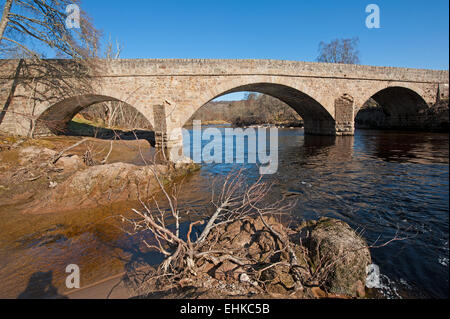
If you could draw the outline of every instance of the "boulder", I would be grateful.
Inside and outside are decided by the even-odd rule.
[[[39,160],[48,160],[53,157],[57,154],[57,152],[47,148],[38,147],[34,146],[32,146],[21,149],[19,153],[19,162],[21,165],[25,165]]]
[[[82,159],[77,155],[72,155],[74,156],[62,157],[55,163],[56,167],[61,168],[65,170],[76,170],[85,165]]]
[[[346,223],[336,219],[326,218],[322,218],[311,228],[307,244],[310,252],[310,257],[314,267],[324,266],[328,266],[327,275],[323,284],[323,288],[329,293],[336,294],[342,294],[357,297],[363,297],[365,284],[366,276],[366,268],[371,262],[371,256],[366,242]]]
[[[37,200],[30,204],[26,211],[33,213],[44,213],[74,209],[74,207],[79,208],[97,207],[97,206],[125,200],[137,200],[139,195],[146,196],[160,188],[156,182],[153,171],[157,172],[161,179],[167,174],[167,168],[161,165],[147,166],[136,166],[131,164],[119,163],[112,163],[114,164],[101,165],[89,167],[83,170],[77,171],[66,180],[53,186],[49,192],[43,195]]]

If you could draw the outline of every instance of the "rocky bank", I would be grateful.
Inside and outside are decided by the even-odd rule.
[[[197,265],[199,270],[197,276],[181,279],[177,288],[163,289],[147,294],[141,294],[141,298],[301,298],[365,298],[366,268],[371,262],[370,250],[365,241],[347,224],[336,219],[322,218],[317,221],[310,221],[288,227],[283,225],[277,218],[269,217],[266,222],[276,231],[286,235],[296,254],[303,287],[299,290],[288,262],[289,257],[282,244],[258,218],[236,221],[228,225],[216,228],[209,236],[209,240],[214,241],[214,245],[208,249],[229,251],[234,257],[249,260],[248,264],[240,265],[228,260],[221,262],[205,261]]]
[[[141,165],[119,162],[100,164],[102,156],[95,158],[81,146],[64,153],[59,158],[61,146],[42,140],[29,141],[23,140],[13,143],[8,143],[8,139],[4,136],[0,156],[0,205],[14,205],[15,212],[34,213],[51,213],[83,208],[89,208],[121,201],[137,201],[140,197],[144,198],[159,191],[160,187],[155,177],[159,176],[161,183],[166,183],[193,170],[197,169],[196,165],[187,164],[180,167],[159,164]],[[105,141],[96,141],[104,144],[103,148],[107,153],[109,142]]]

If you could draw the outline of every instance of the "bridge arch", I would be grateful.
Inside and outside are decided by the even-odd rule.
[[[369,103],[368,107],[360,109],[359,112],[355,112],[355,123],[357,127],[370,128],[386,128],[384,127],[403,129],[412,129],[420,126],[421,118],[429,107],[422,95],[417,92],[413,88],[409,88],[404,86],[390,86],[381,89],[368,98],[365,104]]]
[[[335,121],[329,110],[309,94],[304,91],[310,91],[307,89],[299,89],[287,84],[262,81],[250,82],[240,84],[219,85],[201,95],[200,102],[194,106],[189,117],[185,118],[185,122],[194,115],[194,113],[207,103],[221,96],[232,93],[250,91],[265,94],[276,98],[290,106],[293,109],[303,118],[305,129],[305,133],[310,134],[335,135]]]
[[[36,123],[35,134],[40,135],[50,133],[55,134],[59,134],[64,131],[67,125],[73,118],[73,117],[84,109],[92,105],[100,103],[113,101],[118,102],[122,102],[129,106],[134,108],[137,112],[141,113],[138,108],[132,106],[116,98],[107,95],[91,94],[86,94],[84,95],[76,96],[64,99],[46,108],[37,118]],[[152,123],[147,119],[151,127],[153,127]]]

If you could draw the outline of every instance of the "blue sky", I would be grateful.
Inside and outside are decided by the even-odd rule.
[[[312,61],[316,59],[319,42],[340,38],[359,37],[360,41],[359,47],[361,64],[370,65],[438,69],[448,69],[449,61],[449,0],[417,1],[412,0],[406,1],[395,0],[385,1],[372,0],[362,1],[341,1],[333,0],[311,1],[264,1],[233,1],[174,1],[130,0],[126,1],[110,0],[84,0],[82,8],[93,17],[95,25],[103,31],[104,36],[119,40],[124,46],[121,58],[221,58],[226,59],[243,58]],[[381,29],[368,29],[365,25],[366,16],[365,7],[372,2],[381,8]]]

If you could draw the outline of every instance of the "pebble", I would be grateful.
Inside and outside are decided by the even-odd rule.
[[[250,278],[249,277],[246,273],[242,273],[240,276],[240,282],[244,283],[246,282],[250,282]]]

